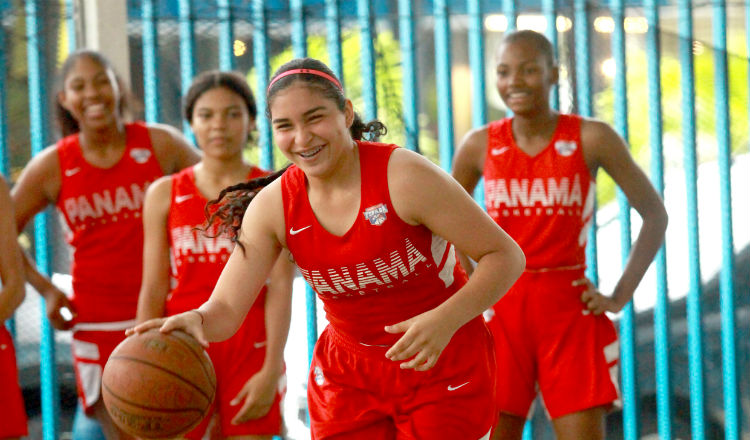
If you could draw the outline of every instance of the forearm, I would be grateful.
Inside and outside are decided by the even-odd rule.
[[[493,252],[480,258],[468,282],[454,295],[439,306],[435,310],[442,314],[445,323],[457,329],[492,306],[506,293],[519,277],[525,266],[525,258],[521,250],[514,245],[514,249]]]
[[[266,343],[266,354],[262,369],[280,376],[283,372],[284,368],[284,350],[287,340],[290,325],[291,315],[291,292],[271,292],[269,288],[265,309]]]
[[[136,317],[137,323],[141,323],[151,319],[165,316],[165,303],[168,292],[168,287],[166,284],[160,285],[148,285],[144,282],[141,288],[138,298],[138,303]]]
[[[246,314],[239,312],[229,304],[213,297],[196,309],[201,315],[203,322],[202,326],[205,337],[208,342],[219,342],[227,339],[234,335],[241,325],[244,319]]]
[[[22,303],[25,295],[23,285],[19,286],[5,284],[0,291],[0,325],[12,316],[17,307]]]
[[[665,232],[667,224],[666,212],[660,210],[658,213],[644,219],[641,229],[636,240],[633,245],[624,270],[615,287],[612,298],[620,308],[624,307],[633,297],[635,290],[640,282],[663,242]]]
[[[42,274],[37,268],[35,264],[27,253],[23,251],[23,262],[26,281],[41,295],[46,298],[47,293],[56,288],[49,278]]]

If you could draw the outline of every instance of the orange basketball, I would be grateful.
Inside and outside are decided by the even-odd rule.
[[[102,379],[102,395],[105,406],[115,423],[128,434],[143,438],[166,438],[180,436],[195,427],[206,416],[215,396],[216,380],[213,365],[203,348],[193,337],[181,331],[164,334],[156,329],[128,337],[115,348],[104,369]]]

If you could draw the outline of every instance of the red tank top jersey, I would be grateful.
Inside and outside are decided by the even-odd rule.
[[[193,309],[198,307],[208,299],[230,254],[234,248],[234,243],[226,236],[211,237],[196,228],[203,228],[206,221],[204,208],[208,201],[195,185],[194,167],[189,167],[172,176],[172,189],[171,202],[167,222],[173,280],[173,287],[166,303],[166,314],[171,315]],[[248,174],[248,179],[265,176],[268,172],[254,166]],[[263,297],[254,303],[263,305]]]
[[[550,143],[536,156],[529,156],[516,145],[512,131],[512,119],[508,118],[490,123],[488,129],[488,147],[483,176],[485,180],[485,204],[488,213],[519,245],[525,253],[528,269],[537,269],[585,265],[585,247],[594,207],[595,185],[583,156],[580,135],[581,120],[579,116],[561,114]]]
[[[282,185],[287,245],[302,275],[323,301],[328,320],[336,330],[360,342],[373,345],[391,345],[401,336],[385,333],[384,326],[397,323],[433,308],[443,302],[466,283],[466,274],[457,261],[453,245],[421,225],[409,225],[396,215],[390,199],[387,177],[387,167],[390,156],[396,146],[367,142],[358,142],[361,173],[361,200],[359,212],[354,223],[343,236],[332,235],[318,223],[309,201],[304,173],[294,165],[282,175]]]
[[[57,148],[61,170],[61,185],[57,205],[69,228],[68,242],[73,248],[72,269],[73,297],[80,322],[110,322],[134,319],[142,271],[143,230],[141,217],[144,194],[149,184],[163,174],[152,147],[148,129],[144,123],[126,124],[126,147],[122,157],[114,166],[105,169],[92,166],[83,158],[78,133],[58,141]]]

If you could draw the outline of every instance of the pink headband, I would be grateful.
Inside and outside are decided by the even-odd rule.
[[[294,69],[286,71],[280,74],[274,78],[268,86],[269,91],[273,84],[280,80],[280,79],[293,74],[310,74],[318,76],[326,79],[333,83],[335,86],[343,92],[343,88],[338,80],[332,76],[324,72],[317,70],[302,68],[298,69]]]

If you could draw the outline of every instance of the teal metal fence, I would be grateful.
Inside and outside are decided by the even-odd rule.
[[[748,159],[750,4],[737,1],[573,1],[393,0],[375,3],[362,0],[214,0],[128,0],[131,83],[144,104],[144,119],[169,123],[190,132],[180,119],[179,99],[195,73],[210,68],[235,69],[246,73],[257,94],[259,109],[265,109],[264,93],[270,73],[290,56],[322,57],[343,80],[348,92],[367,119],[378,117],[390,127],[388,140],[420,152],[450,170],[456,140],[470,129],[506,115],[493,85],[494,48],[505,31],[530,27],[544,33],[553,41],[561,66],[561,80],[552,97],[555,108],[609,121],[626,140],[669,208],[671,232],[631,304],[616,317],[620,334],[623,410],[608,419],[615,433],[631,440],[652,433],[663,439],[684,437],[737,439],[750,435],[750,299],[748,247]],[[30,157],[59,136],[47,121],[53,73],[58,61],[76,45],[75,24],[79,16],[70,0],[59,1],[60,8],[49,8],[50,0],[0,1],[0,171],[11,179]],[[587,247],[588,277],[605,289],[619,273],[611,261],[625,261],[639,220],[606,176],[598,176],[597,221]],[[59,404],[54,333],[41,312],[41,335],[37,344],[41,378],[41,411],[45,439],[59,438]],[[36,219],[32,239],[38,264],[48,275],[59,270],[54,262],[62,258],[59,234],[51,233],[53,218],[46,214]],[[320,329],[315,295],[306,288],[307,336],[292,333],[291,340],[305,340],[310,354]],[[258,120],[259,165],[270,168],[281,164],[274,154],[269,123],[263,117]],[[526,430],[526,438],[547,438],[551,433],[540,408]],[[715,201],[720,214],[715,225],[710,216],[708,201]],[[24,334],[18,334],[19,350],[27,350]]]

